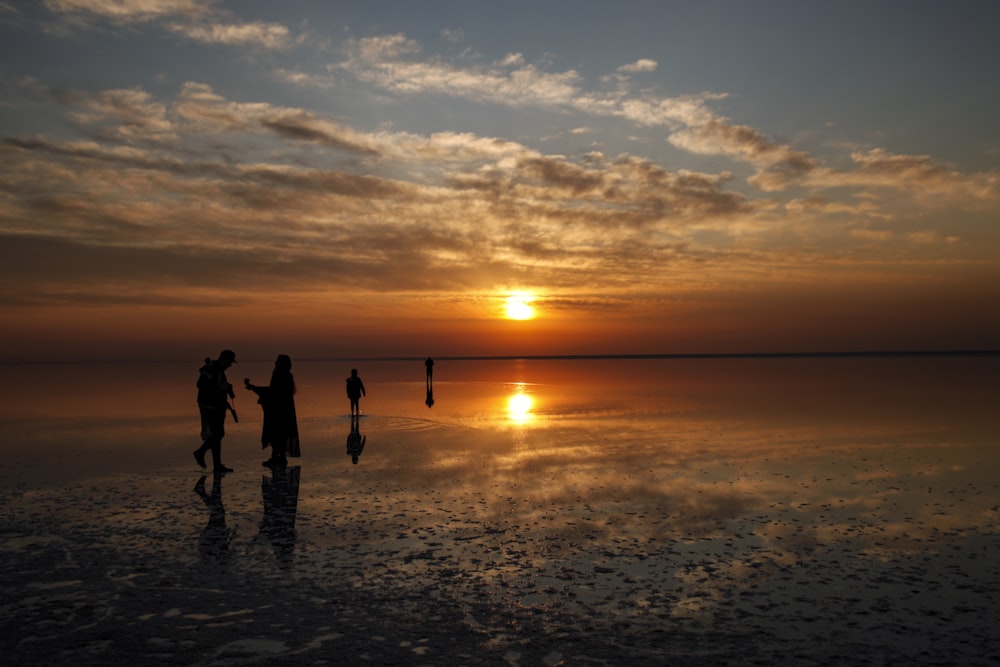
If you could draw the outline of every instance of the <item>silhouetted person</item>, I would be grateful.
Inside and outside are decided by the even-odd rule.
[[[264,512],[260,527],[260,533],[270,542],[280,567],[288,567],[294,550],[295,536],[295,525],[300,477],[300,466],[272,468],[271,478],[262,477],[261,487]]]
[[[351,415],[360,415],[359,400],[361,396],[366,396],[366,391],[363,383],[356,369],[351,369],[351,376],[346,379],[346,392],[350,401]]]
[[[244,379],[245,388],[258,394],[258,402],[263,408],[263,423],[261,439],[262,449],[271,446],[272,454],[269,460],[262,462],[266,466],[287,466],[287,456],[300,456],[300,450],[294,396],[296,390],[293,376],[291,372],[292,362],[287,355],[282,354],[277,357],[269,385],[265,387],[253,385],[248,378]]]
[[[212,490],[210,496],[205,489],[205,476],[201,477],[196,483],[194,490],[201,498],[209,510],[209,521],[202,531],[199,541],[199,551],[203,560],[210,561],[225,565],[228,560],[230,543],[234,531],[228,528],[226,524],[226,515],[222,500],[221,481],[223,476],[216,474],[213,480]]]
[[[222,351],[216,360],[206,359],[205,364],[200,370],[197,383],[198,393],[197,401],[201,418],[201,430],[202,446],[193,452],[194,458],[201,467],[205,468],[205,452],[212,451],[213,470],[216,474],[233,471],[221,462],[221,443],[225,433],[224,425],[227,411],[232,412],[234,422],[239,422],[235,410],[229,402],[228,398],[235,398],[232,386],[226,378],[225,371],[236,362],[235,353],[227,349]]]
[[[426,376],[426,382],[428,387],[432,385],[433,379],[433,374],[434,360],[429,357],[425,360]]]
[[[351,425],[351,432],[348,437],[346,449],[348,454],[351,458],[353,464],[357,464],[365,446],[366,442],[366,436],[361,435],[359,429],[360,428],[359,421],[355,416],[352,416]]]
[[[429,385],[427,386],[425,404],[428,408],[432,408],[434,404],[433,387]]]

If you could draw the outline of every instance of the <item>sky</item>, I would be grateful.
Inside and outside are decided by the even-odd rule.
[[[243,358],[509,355],[702,353],[1000,349],[1000,135],[1000,4],[994,2],[854,1],[422,1],[0,0],[0,360],[198,359],[230,346]]]

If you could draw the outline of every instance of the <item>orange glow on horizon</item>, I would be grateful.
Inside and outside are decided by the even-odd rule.
[[[514,320],[528,320],[533,319],[536,315],[535,308],[531,305],[535,300],[535,296],[529,293],[523,292],[515,292],[506,297],[505,304],[505,315],[507,319]]]

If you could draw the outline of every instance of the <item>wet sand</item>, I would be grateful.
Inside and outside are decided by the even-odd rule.
[[[691,382],[668,397],[639,386],[619,402],[582,391],[595,378],[532,378],[508,381],[438,380],[433,410],[419,405],[424,383],[365,381],[378,389],[358,427],[366,443],[356,465],[346,453],[349,417],[317,414],[304,399],[300,404],[304,456],[283,472],[264,469],[251,405],[226,438],[227,462],[237,470],[220,478],[204,477],[190,456],[190,418],[159,416],[131,424],[70,415],[44,433],[30,418],[7,418],[6,432],[43,443],[8,466],[0,498],[1,651],[7,664],[242,664],[617,665],[627,664],[750,665],[996,664],[1000,648],[1000,548],[997,431],[981,389],[953,403],[942,403],[955,387],[940,382],[919,416],[903,419],[891,400],[873,409],[869,400],[813,403],[796,383],[776,401],[757,379],[742,393],[726,374],[729,399],[713,403]],[[894,371],[891,382],[900,401],[915,402]],[[145,437],[145,456],[127,456]],[[786,406],[768,413],[760,404]]]

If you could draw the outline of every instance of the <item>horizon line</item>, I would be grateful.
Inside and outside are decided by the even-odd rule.
[[[448,361],[581,360],[707,359],[783,359],[806,358],[834,358],[955,357],[1000,356],[1000,349],[949,350],[882,350],[787,352],[678,353],[561,354],[509,355],[454,355],[432,356],[435,360]],[[51,359],[47,360],[0,360],[0,365],[30,364],[93,363],[182,363],[179,359],[148,360],[114,359],[110,360],[94,359]],[[311,356],[298,358],[298,362],[422,361],[428,357],[407,355],[403,356],[315,357]],[[243,362],[266,362],[272,359],[248,358]]]
[[[516,360],[572,360],[685,359],[765,358],[805,358],[880,357],[939,356],[1000,356],[1000,349],[981,349],[979,350],[944,350],[852,351],[774,352],[695,353],[632,353],[610,354],[548,354],[526,355],[471,355],[433,356],[434,360],[461,361]],[[419,356],[372,356],[370,357],[342,357],[302,358],[303,361],[423,361],[426,357]]]

